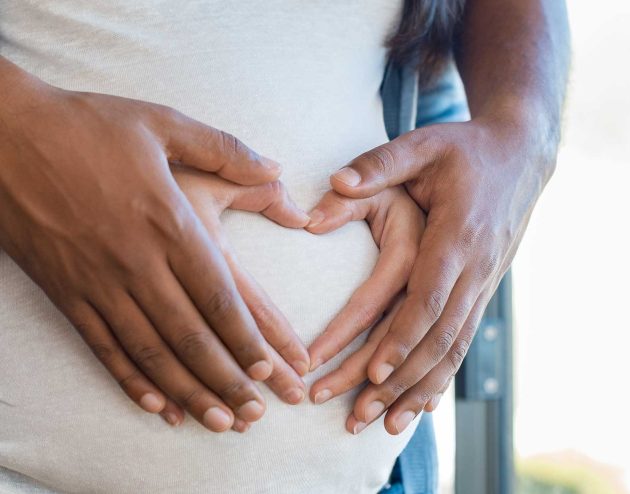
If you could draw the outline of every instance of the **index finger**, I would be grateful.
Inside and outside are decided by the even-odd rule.
[[[281,172],[281,165],[273,160],[260,155],[246,145],[240,140],[231,134],[202,123],[170,108],[158,105],[152,105],[157,116],[155,120],[157,128],[156,133],[163,141],[169,162],[190,166],[206,172],[213,172],[226,179],[242,185],[255,185],[277,180]]]

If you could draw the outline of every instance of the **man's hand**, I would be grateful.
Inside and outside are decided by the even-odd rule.
[[[174,180],[168,164],[181,163],[240,184],[253,185],[276,181],[280,173],[279,165],[254,153],[234,137],[199,123],[167,107],[117,97],[65,91],[48,86],[0,57],[0,246],[27,272],[75,326],[84,339],[130,397],[149,413],[177,409],[177,402],[209,430],[222,431],[232,427],[235,417],[248,423],[264,414],[264,400],[251,380],[267,380],[273,372],[273,355],[249,308],[265,306],[255,300],[255,292],[247,302],[241,298],[227,262]],[[303,374],[309,367],[308,353],[299,343],[283,347],[281,356]],[[177,413],[165,417],[176,424]],[[273,342],[282,339],[277,333],[268,339]],[[286,334],[285,339],[295,341],[294,335]]]
[[[465,355],[487,303],[514,256],[535,203],[554,170],[569,60],[569,37],[565,2],[538,0],[468,0],[455,37],[454,53],[465,87],[472,118],[471,122],[430,126],[406,134],[357,158],[330,179],[335,191],[351,198],[368,197],[392,185],[404,183],[410,194],[429,217],[404,301],[393,317],[390,329],[377,347],[366,371],[372,383],[360,393],[354,408],[354,418],[359,430],[386,409],[385,426],[390,433],[400,433],[422,409],[433,409]]]
[[[553,167],[553,160],[534,152],[520,131],[500,123],[481,119],[465,123],[437,125],[410,132],[357,158],[331,178],[332,187],[340,194],[355,198],[372,196],[393,185],[404,183],[410,195],[427,214],[427,226],[419,245],[418,255],[408,284],[406,296],[393,317],[388,331],[376,348],[366,370],[371,383],[358,396],[353,413],[356,420],[353,429],[360,429],[388,409],[385,423],[388,431],[395,434],[402,431],[421,410],[435,406],[435,401],[458,369],[468,349],[486,305],[511,262],[523,234],[533,207]]]
[[[302,228],[309,220],[308,216],[291,201],[282,183],[278,181],[257,185],[246,186],[235,184],[217,176],[180,166],[174,166],[173,175],[181,189],[186,195],[205,227],[214,243],[218,246],[227,262],[237,287],[255,318],[258,325],[270,345],[269,349],[273,362],[273,372],[265,382],[278,397],[290,404],[296,404],[302,401],[305,395],[303,382],[298,374],[275,349],[280,349],[286,357],[295,354],[299,356],[303,345],[297,335],[292,331],[289,323],[282,313],[278,310],[261,287],[240,264],[222,226],[220,215],[227,208],[260,213],[282,226],[293,228]],[[222,374],[230,379],[242,372],[229,361],[227,367],[211,371],[215,374],[208,379],[220,379]],[[240,432],[245,432],[251,424],[236,418],[233,428]],[[306,372],[306,368],[296,364],[302,374]]]

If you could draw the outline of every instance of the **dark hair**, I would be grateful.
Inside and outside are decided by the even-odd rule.
[[[398,30],[388,41],[391,59],[397,64],[402,65],[410,63],[415,63],[419,70],[421,85],[427,85],[439,75],[445,67],[451,55],[453,44],[454,31],[462,13],[465,0],[405,0],[403,8],[401,23]]]

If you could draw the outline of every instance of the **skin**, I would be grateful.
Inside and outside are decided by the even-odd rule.
[[[0,58],[0,122],[3,131],[0,146],[0,244],[43,289],[69,319],[129,395],[148,411],[161,412],[169,420],[182,415],[178,403],[212,430],[244,429],[265,410],[252,388],[238,374],[216,395],[195,358],[212,355],[207,342],[220,343],[218,358],[207,365],[246,369],[249,378],[274,381],[275,356],[264,338],[271,342],[268,305],[246,295],[260,292],[233,271],[235,264],[213,236],[213,218],[205,227],[175,183],[167,164],[182,163],[247,186],[277,181],[280,169],[226,134],[204,126],[164,107],[107,96],[65,92],[43,85]],[[309,354],[316,367],[340,350],[351,334],[367,329],[391,305],[362,356],[370,356],[360,373],[372,382],[359,395],[347,427],[357,433],[384,412],[387,431],[400,433],[422,409],[433,410],[465,355],[484,308],[513,257],[534,205],[554,169],[560,113],[568,66],[566,16],[563,3],[528,0],[468,0],[457,56],[469,100],[473,120],[465,124],[448,124],[414,131],[360,156],[330,180],[335,193],[353,199],[368,199],[400,183],[427,215],[427,230],[416,243],[417,258],[406,289],[397,299],[395,287],[407,284],[404,276],[390,279],[382,268],[374,271],[387,282],[370,301],[364,285],[352,303],[369,311],[346,309]],[[294,334],[282,332],[286,343],[277,350],[301,374],[310,364]],[[190,313],[166,324],[168,302]],[[186,358],[181,355],[183,336],[192,336],[194,351]],[[225,420],[206,412],[222,408],[237,414]],[[328,220],[314,211],[311,232]],[[259,405],[244,411],[242,405],[254,402]]]
[[[406,290],[372,334],[369,344],[352,361],[314,385],[320,391],[324,385],[340,393],[346,390],[342,382],[356,383],[368,378],[370,383],[362,390],[347,421],[348,431],[358,433],[383,414],[385,427],[390,434],[400,434],[420,412],[434,410],[466,354],[486,306],[514,256],[535,204],[554,170],[559,138],[559,125],[568,69],[568,31],[565,3],[540,0],[468,0],[456,48],[457,60],[467,93],[472,118],[470,122],[436,125],[412,131],[360,156],[330,178],[334,191],[349,198],[368,198],[400,183],[427,216],[427,227],[418,245],[418,253]],[[340,348],[337,338],[324,337],[309,349],[312,362],[325,361]],[[368,327],[347,324],[347,339]],[[381,299],[368,302],[380,307]]]
[[[215,219],[225,205],[262,212],[287,227],[303,227],[309,218],[292,204],[277,181],[281,171],[279,164],[256,154],[235,138],[163,106],[106,95],[66,91],[51,87],[0,57],[0,245],[61,310],[130,398],[148,412],[159,413],[172,425],[181,422],[184,409],[212,432],[244,427],[262,416],[266,405],[253,381],[265,379],[282,399],[294,403],[300,400],[294,391],[303,387],[296,375],[306,373],[310,362],[306,349],[262,290],[245,274],[222,241]],[[179,164],[225,181],[212,217],[199,218],[173,177],[170,166]],[[251,203],[234,191],[236,182],[247,188],[262,197]],[[207,186],[209,194],[218,188]]]
[[[191,204],[206,229],[226,260],[234,277],[237,288],[246,300],[254,300],[261,305],[259,310],[268,312],[267,316],[258,319],[259,324],[266,324],[264,332],[270,344],[268,348],[273,362],[273,372],[264,382],[284,401],[290,404],[299,404],[305,398],[305,385],[296,371],[282,357],[275,349],[295,345],[294,338],[286,338],[291,334],[289,323],[280,311],[273,312],[273,303],[262,289],[240,264],[223,230],[220,218],[221,213],[228,208],[259,213],[282,226],[293,228],[303,227],[305,223],[304,213],[296,207],[289,197],[282,183],[277,181],[259,185],[246,186],[235,184],[212,174],[201,172],[180,166],[171,167],[176,182]],[[238,366],[221,368],[219,373],[214,369],[199,369],[200,373],[207,372],[209,380],[220,378],[223,373],[227,382],[232,381],[234,376],[243,373]],[[233,429],[244,433],[250,426],[249,422],[235,418]],[[260,402],[265,404],[254,386],[252,392]],[[212,342],[207,348],[213,348],[218,342]],[[246,379],[241,386],[251,386]],[[198,356],[199,363],[206,360]],[[200,347],[202,352],[206,351],[206,347]],[[173,309],[180,312],[181,306]],[[182,317],[176,313],[174,317]]]

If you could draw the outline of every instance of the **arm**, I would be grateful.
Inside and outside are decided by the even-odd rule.
[[[474,120],[483,119],[494,125],[496,130],[502,125],[507,139],[521,145],[532,159],[526,168],[535,168],[534,173],[538,173],[542,184],[546,183],[553,172],[560,134],[560,123],[566,88],[570,56],[570,39],[565,1],[525,0],[468,0],[455,45],[456,60],[466,91],[471,115]]]
[[[469,0],[456,41],[456,57],[468,96],[472,118],[469,122],[439,124],[411,131],[358,157],[330,179],[336,192],[351,197],[369,197],[388,187],[404,182],[410,195],[427,214],[427,224],[403,302],[396,309],[389,328],[370,359],[366,372],[371,382],[358,397],[347,429],[359,430],[386,411],[385,426],[392,433],[400,433],[422,409],[432,410],[463,360],[486,305],[513,258],[537,200],[554,170],[559,136],[559,126],[568,69],[568,31],[564,2],[540,0]]]
[[[261,418],[265,402],[253,380],[273,379],[275,355],[266,342],[282,349],[282,355],[288,362],[300,362],[303,370],[308,366],[306,351],[275,308],[267,308],[259,318],[260,309],[269,307],[255,290],[247,298],[211,232],[206,230],[172,176],[168,163],[177,163],[245,185],[274,184],[280,173],[279,165],[254,153],[233,137],[163,106],[103,94],[72,92],[49,86],[0,56],[0,248],[6,251],[64,313],[130,398],[147,411],[160,414],[173,425],[182,420],[182,407],[209,429],[217,432]],[[301,383],[294,371],[280,394]],[[305,222],[305,214],[294,211]]]

